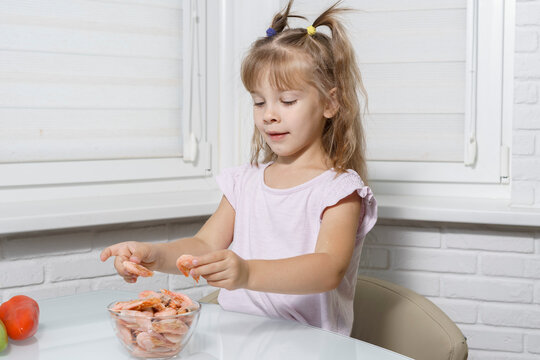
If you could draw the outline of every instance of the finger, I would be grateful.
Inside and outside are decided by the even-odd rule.
[[[100,255],[100,259],[103,263],[105,261],[110,257],[111,257],[113,253],[111,247],[107,247],[102,251]]]
[[[123,255],[119,255],[115,258],[114,265],[119,275],[123,277],[135,277],[138,275],[131,272],[127,269],[126,268],[123,263],[127,260],[127,256]]]
[[[202,276],[206,278],[209,275],[221,272],[227,269],[226,262],[222,260],[216,262],[198,266],[198,267],[191,269],[190,274],[192,276]]]
[[[223,288],[227,289],[232,290],[231,284],[229,280],[227,279],[221,279],[223,280],[208,281],[207,279],[207,284],[214,287]]]
[[[203,276],[205,280],[207,280],[208,283],[213,282],[217,282],[227,280],[229,279],[229,276],[227,272],[225,271],[221,271],[216,273],[205,275],[207,276]]]
[[[100,255],[100,259],[103,261],[107,260],[109,257],[113,256],[126,255],[129,251],[126,247],[124,243],[120,243],[108,247],[103,250]]]
[[[137,277],[127,276],[122,278],[125,279],[123,280],[129,283],[135,283],[137,281]]]
[[[194,265],[198,267],[204,265],[217,262],[222,260],[226,258],[226,254],[227,254],[226,250],[218,250],[220,251],[216,251],[205,254],[194,258],[193,263]]]
[[[142,260],[148,261],[146,259],[148,255],[148,250],[146,246],[141,243],[133,242],[128,242],[127,245],[128,248],[131,253],[129,260],[135,263],[140,264]]]

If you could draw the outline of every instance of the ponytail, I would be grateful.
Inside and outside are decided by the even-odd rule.
[[[355,10],[348,8],[338,8],[342,1],[340,0],[325,11],[313,22],[313,27],[325,26],[331,30],[331,46],[333,58],[333,70],[334,86],[336,90],[336,98],[339,104],[339,110],[332,120],[334,126],[327,126],[327,130],[323,135],[323,143],[333,161],[336,168],[341,169],[354,168],[367,182],[367,167],[365,157],[365,139],[362,127],[362,115],[360,111],[359,94],[365,99],[365,111],[367,111],[367,94],[365,90],[353,47],[347,35],[346,30],[339,20],[339,15]]]
[[[300,18],[306,20],[308,20],[304,17],[299,15],[291,14],[290,11],[294,0],[291,0],[286,7],[282,11],[277,13],[274,17],[272,21],[271,27],[275,32],[279,34],[288,26],[288,18]]]

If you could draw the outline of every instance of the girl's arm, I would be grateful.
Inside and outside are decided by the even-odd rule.
[[[196,235],[190,238],[183,238],[167,243],[156,244],[156,249],[160,255],[159,256],[162,261],[158,270],[163,272],[172,273],[179,273],[176,263],[177,258],[184,254],[190,254],[195,256],[204,254],[227,248],[232,242],[235,216],[235,211],[225,196],[223,196],[217,209],[201,228]]]
[[[195,275],[201,275],[205,277],[210,285],[231,289],[244,288],[257,291],[293,294],[305,294],[329,291],[337,287],[341,281],[348,267],[353,251],[362,203],[362,199],[354,192],[333,206],[328,208],[324,211],[319,235],[314,253],[288,258],[276,260],[244,260],[229,250],[217,251],[197,258],[199,266],[191,271]]]
[[[232,241],[235,215],[235,211],[227,199],[223,196],[221,201],[216,211],[207,221],[194,237],[180,239],[167,243],[150,243],[131,241],[119,243],[108,247],[103,250],[100,256],[101,260],[106,261],[111,255],[115,257],[114,265],[120,275],[128,282],[136,282],[137,275],[132,273],[124,267],[123,262],[129,260],[142,265],[149,269],[170,273],[180,273],[176,266],[176,260],[180,255],[187,254],[200,255],[218,250],[227,248]]]

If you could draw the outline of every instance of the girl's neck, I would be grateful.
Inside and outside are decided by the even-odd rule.
[[[312,146],[291,156],[278,156],[276,160],[269,166],[265,169],[264,176],[264,181],[267,186],[278,189],[285,189],[300,185],[314,178],[323,173],[332,167],[329,160],[321,146]]]
[[[293,170],[310,169],[314,169],[327,170],[332,167],[329,160],[323,158],[319,159],[309,159],[305,160],[296,158],[297,159],[283,158],[279,157],[271,164],[276,168],[280,168]]]
[[[330,169],[332,165],[328,157],[323,150],[322,145],[319,147],[312,147],[303,151],[292,156],[278,156],[274,162],[274,167],[279,167],[291,169],[318,169],[325,170]]]
[[[307,182],[324,173],[331,168],[322,161],[318,162],[314,161],[300,161],[296,158],[295,161],[278,161],[281,159],[278,159],[264,169],[264,182],[268,187],[276,189],[287,189],[298,186]]]

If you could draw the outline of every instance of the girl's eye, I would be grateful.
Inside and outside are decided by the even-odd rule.
[[[287,101],[283,100],[282,103],[286,105],[292,105],[296,103],[298,101],[296,100]]]
[[[260,107],[265,104],[264,103],[264,102],[255,102],[253,105],[256,107]]]

